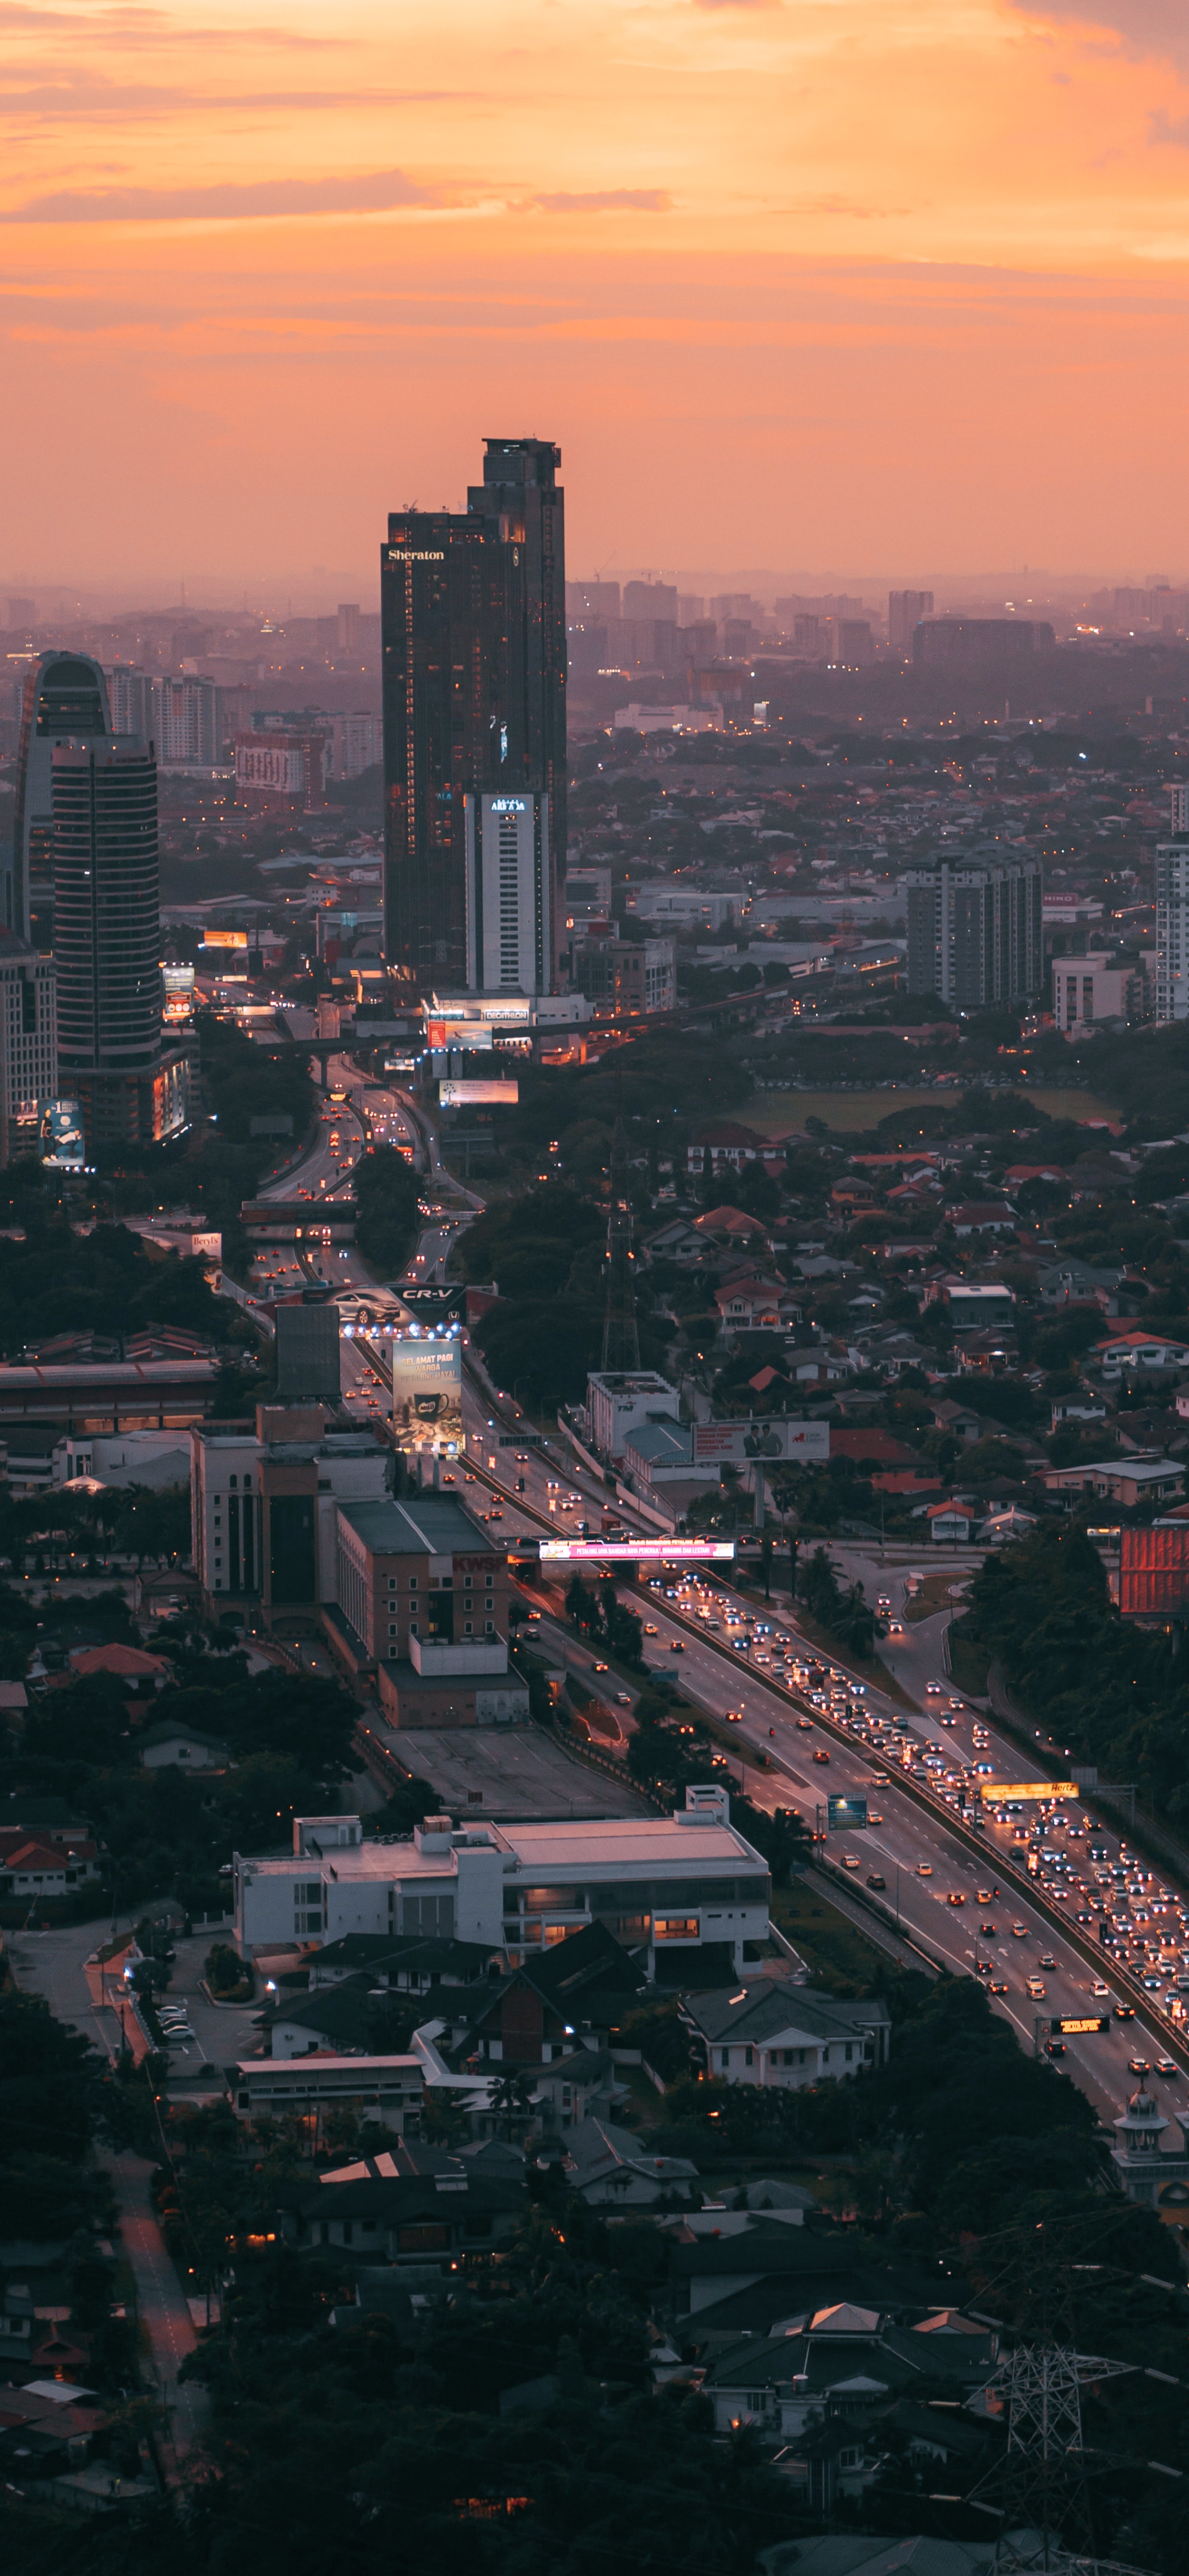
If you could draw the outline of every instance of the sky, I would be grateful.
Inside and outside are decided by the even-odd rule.
[[[162,598],[360,597],[370,605],[387,510],[409,504],[462,506],[486,434],[553,436],[562,448],[571,572],[881,565],[908,581],[984,565],[1184,576],[1189,570],[1189,7],[1184,0],[579,0],[242,0],[0,2],[0,589],[56,581]]]

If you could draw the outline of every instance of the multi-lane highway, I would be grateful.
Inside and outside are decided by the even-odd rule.
[[[1116,2021],[1112,2006],[1128,1997],[1104,1955],[1093,1964],[1031,1889],[1008,1874],[1009,1856],[1021,1862],[1036,1807],[984,1825],[976,1848],[958,1827],[958,1787],[1043,1778],[1041,1767],[951,1687],[943,1659],[948,1610],[914,1625],[904,1618],[905,1576],[868,1559],[860,1568],[870,1596],[882,1594],[899,1629],[883,1645],[896,1690],[859,1689],[837,1654],[824,1675],[792,1674],[812,1656],[787,1600],[760,1607],[724,1582],[686,1585],[670,1570],[640,1596],[647,1662],[672,1674],[691,1701],[719,1721],[746,1768],[747,1794],[760,1805],[796,1807],[811,1827],[824,1826],[829,1793],[866,1796],[866,1830],[828,1834],[827,1863],[879,1899],[909,1940],[951,1972],[984,1975],[995,2005],[1031,2050],[1038,2020],[1108,2017],[1107,2029],[1065,2037],[1062,2064],[1109,2123],[1139,2079],[1128,2060],[1148,2064],[1166,2110],[1189,2123],[1189,2081],[1167,2056],[1171,2026],[1158,2006],[1189,1968],[1189,1914],[1175,1890],[1076,1801],[1049,1819],[1040,1844],[1050,1898],[1095,1942],[1103,1907],[1118,1912],[1132,1975],[1160,1977],[1148,2013]],[[599,1537],[608,1508],[632,1535],[657,1536],[555,1433],[544,1444],[507,1393],[490,1389],[473,1354],[462,1400],[468,1455],[450,1473],[507,1540],[550,1529]],[[278,1196],[309,1188],[319,1201],[350,1190],[355,1160],[372,1137],[418,1152],[427,1216],[406,1281],[440,1277],[458,1225],[482,1202],[444,1176],[431,1125],[397,1090],[378,1090],[344,1058],[331,1065],[330,1083],[351,1095],[327,1110],[314,1151],[273,1186]],[[358,1254],[331,1247],[268,1257],[282,1281],[323,1276],[338,1290],[375,1286]],[[383,1372],[357,1343],[344,1342],[344,1396],[355,1414],[382,1421],[387,1411]],[[565,1577],[527,1596],[544,1609],[543,1635],[577,1667],[597,1661],[559,1626]],[[595,1678],[619,1723],[630,1726],[636,1686],[616,1674]]]

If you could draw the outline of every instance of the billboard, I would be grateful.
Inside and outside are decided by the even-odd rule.
[[[1124,1618],[1183,1618],[1189,1605],[1189,1524],[1181,1523],[1120,1530],[1118,1606]]]
[[[494,1046],[494,1034],[491,1026],[477,1021],[445,1020],[438,1016],[431,1016],[426,1025],[426,1044],[430,1051],[453,1047],[470,1051],[492,1051]]]
[[[693,1464],[698,1465],[724,1464],[741,1465],[754,1460],[808,1463],[824,1462],[829,1456],[829,1423],[777,1417],[769,1419],[695,1423],[693,1427]]]
[[[226,950],[247,950],[249,943],[249,937],[246,930],[208,930],[204,932],[203,944],[204,948]]]
[[[462,1338],[456,1333],[440,1337],[412,1332],[392,1338],[389,1344],[393,1401],[392,1420],[395,1445],[405,1451],[420,1451],[447,1457],[457,1456],[464,1447],[462,1415]]]
[[[1062,2034],[1081,2034],[1106,2032],[1112,2027],[1109,2015],[1098,2016],[1076,2017],[1063,2016],[1053,2021],[1052,2028]]]
[[[829,1795],[827,1801],[827,1822],[829,1830],[861,1830],[866,1828],[868,1821],[868,1807],[866,1797],[855,1795]]]
[[[461,1314],[466,1294],[464,1284],[453,1285],[426,1283],[422,1285],[403,1285],[395,1292],[416,1321],[427,1323],[441,1321]]]
[[[518,1104],[518,1083],[514,1080],[493,1080],[489,1081],[443,1078],[439,1084],[439,1102],[442,1107],[453,1107],[482,1104],[502,1106],[514,1106]]]
[[[664,1541],[649,1539],[616,1542],[541,1538],[540,1562],[647,1562],[665,1564],[696,1562],[731,1562],[735,1556],[735,1543],[731,1541]]]
[[[187,1023],[193,1016],[195,988],[195,970],[193,965],[167,965],[162,967],[163,1001],[163,1019],[167,1024]]]
[[[85,1169],[86,1150],[80,1103],[69,1099],[49,1099],[38,1102],[38,1127],[40,1154],[43,1162],[58,1169]]]
[[[980,1784],[983,1802],[1015,1801],[1028,1802],[1078,1800],[1080,1794],[1075,1783],[1066,1781],[1056,1782],[1034,1780],[1016,1784]]]

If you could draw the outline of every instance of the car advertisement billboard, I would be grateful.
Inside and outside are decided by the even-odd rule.
[[[541,1538],[540,1545],[540,1562],[650,1562],[676,1565],[692,1562],[730,1562],[736,1557],[734,1541],[664,1541],[648,1539],[619,1542]]]
[[[38,1102],[38,1128],[41,1159],[44,1163],[63,1170],[85,1168],[85,1142],[80,1103],[69,1099],[50,1099]]]
[[[162,967],[163,1005],[163,1019],[168,1024],[184,1024],[193,1017],[195,990],[195,969],[192,964],[168,965]]]
[[[462,1412],[462,1337],[456,1332],[440,1336],[411,1332],[391,1338],[386,1349],[391,1362],[393,1435],[396,1446],[406,1452],[424,1452],[447,1457],[457,1456],[464,1447]]]
[[[507,1107],[518,1105],[518,1083],[514,1080],[471,1080],[444,1078],[439,1082],[439,1101],[442,1108],[482,1104]]]
[[[868,1804],[865,1796],[854,1795],[832,1794],[827,1799],[827,1822],[829,1830],[862,1830],[868,1826]]]
[[[759,1459],[764,1462],[817,1463],[829,1460],[829,1423],[776,1417],[768,1419],[694,1423],[693,1430],[693,1464],[698,1465],[742,1465]]]
[[[1048,1801],[1078,1800],[1079,1792],[1074,1782],[1033,1780],[1020,1783],[980,1783],[983,1802],[1015,1801],[1029,1803]]]

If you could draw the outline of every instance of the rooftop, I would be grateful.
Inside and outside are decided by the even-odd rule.
[[[340,1517],[348,1523],[371,1553],[379,1555],[423,1554],[433,1556],[504,1552],[457,1498],[429,1493],[414,1497],[340,1505]]]

